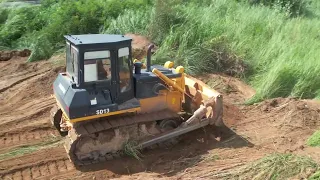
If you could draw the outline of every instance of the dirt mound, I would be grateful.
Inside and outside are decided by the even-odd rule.
[[[56,67],[46,72],[44,76],[40,76],[37,80],[30,83],[24,92],[29,94],[29,98],[44,97],[51,95],[53,93],[52,88],[53,81],[56,79],[58,73],[62,72],[64,71],[64,67]],[[27,95],[22,93],[22,96],[26,96]]]
[[[0,51],[0,61],[7,61],[11,59],[13,57],[26,57],[30,56],[31,52],[31,51],[27,49],[23,49],[23,50],[5,51]]]
[[[0,104],[4,104],[7,106],[13,105],[14,107],[16,103],[24,101],[25,102],[29,100],[42,98],[47,97],[52,93],[52,84],[58,73],[63,71],[65,69],[61,66],[54,67],[50,62],[45,61],[37,63],[28,63],[22,59],[17,60],[9,61],[2,67],[2,71],[0,73],[0,98],[1,100]]]
[[[309,100],[302,100],[291,98],[274,98],[251,106],[245,107],[242,110],[245,115],[245,119],[240,122],[237,126],[237,130],[242,133],[244,133],[249,136],[252,142],[258,146],[266,148],[270,148],[282,152],[293,152],[303,150],[306,146],[306,141],[311,134],[320,127],[319,118],[320,120],[320,104]]]
[[[244,102],[250,98],[255,94],[255,90],[251,87],[240,80],[240,79],[226,75],[222,74],[208,74],[203,76],[197,77],[212,88],[217,90],[218,91],[223,94],[224,98],[224,101],[228,101],[231,104],[243,103]]]
[[[255,108],[259,108],[260,112],[264,112],[270,116],[275,117],[283,117],[285,120],[281,126],[286,126],[284,125],[290,126],[301,127],[316,128],[320,127],[320,121],[319,123],[320,115],[320,108],[319,104],[314,103],[314,101],[306,100],[301,100],[293,98],[277,98],[275,99],[271,99],[263,102],[256,106]]]
[[[133,39],[132,44],[132,49],[133,59],[135,59],[142,60],[147,54],[147,50],[149,45],[153,43],[147,38],[143,36],[135,34],[131,34],[129,33],[124,35],[127,36]],[[156,47],[151,51],[154,52],[157,47]]]

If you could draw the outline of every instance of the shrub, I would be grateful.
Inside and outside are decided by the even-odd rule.
[[[102,0],[94,0],[90,1],[84,0],[74,1],[52,0],[43,0],[41,6],[29,7],[25,7],[11,10],[7,18],[6,17],[6,11],[0,13],[0,20],[7,19],[0,32],[0,42],[1,46],[6,46],[12,48],[28,48],[36,51],[32,55],[29,60],[31,61],[49,58],[54,51],[58,50],[63,44],[63,36],[67,34],[76,34],[99,33],[100,28],[104,25],[107,20],[111,20],[116,18],[127,9],[134,9],[138,10],[143,9],[150,3],[149,0],[130,0],[124,1],[110,0],[106,1]]]
[[[155,6],[154,11],[149,28],[150,35],[154,42],[160,44],[170,31],[171,28],[176,25],[180,23],[181,23],[182,19],[178,16],[177,12],[178,12],[175,8],[176,5],[181,3],[183,1],[179,0],[173,0],[175,1],[169,0],[156,0],[155,3],[154,8]]]

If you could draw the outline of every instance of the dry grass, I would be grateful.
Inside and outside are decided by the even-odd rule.
[[[315,172],[318,168],[318,164],[311,159],[306,157],[298,156],[291,154],[272,154],[250,164],[242,166],[233,170],[220,171],[211,175],[212,178],[240,179],[264,180],[269,179],[290,179],[295,178],[302,179],[307,178]]]
[[[55,147],[64,142],[60,140],[62,139],[60,138],[50,138],[45,141],[37,144],[30,145],[26,145],[22,146],[12,149],[8,152],[1,154],[0,155],[0,160],[3,160],[15,157],[21,156],[25,154],[29,154],[39,150],[48,148]]]

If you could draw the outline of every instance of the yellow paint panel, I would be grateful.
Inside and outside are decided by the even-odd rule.
[[[176,99],[174,98],[172,98],[172,105],[174,105],[176,101]]]
[[[167,98],[167,104],[168,108],[175,112],[179,112],[181,111],[181,107],[182,101],[181,103],[182,98],[182,94],[178,91],[172,91],[168,93]]]
[[[149,112],[153,112],[163,110],[167,108],[166,96],[167,92],[165,89],[164,91],[160,91],[160,93],[161,95],[154,97],[144,99],[140,99],[140,103],[141,111],[142,113]]]

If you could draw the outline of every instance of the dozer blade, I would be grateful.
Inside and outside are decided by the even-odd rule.
[[[152,145],[163,142],[165,141],[187,133],[206,126],[210,124],[210,120],[208,119],[204,119],[199,122],[195,124],[189,125],[185,125],[185,123],[182,124],[182,125],[175,129],[165,133],[157,135],[156,137],[152,137],[152,139],[146,140],[140,143],[137,147],[138,148],[145,148]]]
[[[195,111],[193,115],[188,120],[184,122],[178,127],[174,129],[157,135],[143,141],[143,142],[139,143],[137,148],[145,148],[152,145],[168,140],[195,130],[206,126],[215,122],[211,117],[212,113],[213,113],[212,109],[214,105],[214,101],[215,100],[211,99],[205,102],[204,105],[201,105],[200,108]]]
[[[223,100],[222,95],[218,92],[212,89],[207,85],[201,81],[191,76],[184,73],[182,74],[183,80],[183,85],[179,85],[173,80],[169,78],[157,69],[155,68],[151,71],[157,76],[166,84],[176,90],[180,92],[184,95],[184,107],[185,111],[192,111],[196,109],[203,109],[202,106],[207,107],[206,116],[210,119],[209,124],[219,126],[223,125],[222,119],[223,109]],[[184,85],[184,88],[180,87]]]
[[[189,75],[185,74],[185,89],[186,93],[187,93],[193,97],[193,101],[199,108],[200,110],[203,105],[208,109],[206,116],[210,121],[210,125],[223,126],[224,124],[222,119],[223,113],[223,96],[218,92],[211,88],[203,82]]]

